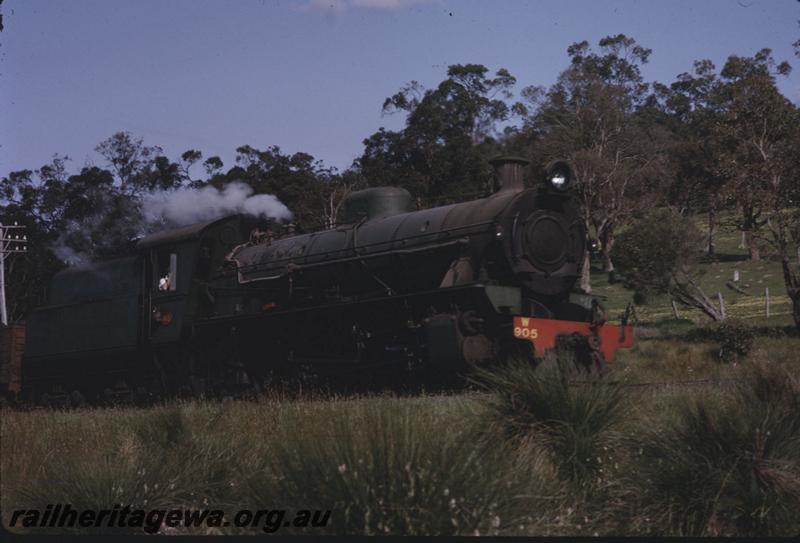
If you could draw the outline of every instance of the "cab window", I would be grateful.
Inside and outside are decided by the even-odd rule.
[[[155,276],[156,280],[155,289],[159,291],[175,291],[177,288],[177,253],[172,249],[163,249],[155,252],[154,264],[155,268]]]

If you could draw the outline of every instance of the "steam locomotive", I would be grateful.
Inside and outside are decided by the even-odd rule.
[[[53,277],[46,304],[29,315],[22,375],[23,394],[34,401],[62,396],[75,401],[105,399],[126,395],[229,394],[236,390],[268,387],[272,381],[306,372],[343,379],[382,378],[390,383],[410,374],[443,381],[507,356],[526,356],[535,364],[565,336],[581,339],[596,366],[612,360],[618,348],[632,346],[632,327],[607,324],[595,300],[572,289],[579,275],[587,237],[573,191],[573,173],[565,161],[549,165],[546,180],[529,190],[523,186],[524,158],[502,157],[493,160],[496,181],[491,195],[477,200],[415,211],[410,193],[398,187],[371,188],[351,193],[341,205],[337,226],[307,234],[277,233],[240,215],[162,232],[140,239],[132,256],[90,266],[70,268]]]

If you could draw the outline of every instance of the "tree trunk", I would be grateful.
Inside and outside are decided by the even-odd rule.
[[[586,293],[591,293],[590,275],[591,265],[590,256],[590,252],[587,246],[584,253],[583,261],[581,271],[580,288]]]
[[[615,240],[613,228],[609,227],[603,228],[600,238],[601,242],[601,246],[604,262],[604,271],[609,272],[614,271],[614,265],[611,259],[611,253]]]
[[[720,322],[724,320],[724,316],[721,312],[721,308],[712,302],[697,284],[690,280],[686,283],[682,284],[675,283],[669,293],[673,298],[683,305],[688,307],[692,307],[700,310],[707,316],[716,322]]]
[[[797,273],[793,273],[790,262],[790,258],[785,252],[782,261],[782,268],[786,290],[788,295],[792,302],[792,315],[796,327],[800,332],[800,269]]]
[[[614,264],[611,258],[611,254],[615,240],[613,229],[612,227],[607,227],[603,232],[602,247],[602,251],[604,263],[604,270],[608,275],[608,280],[611,285],[615,282],[615,269]]]
[[[746,234],[747,244],[749,255],[751,261],[760,261],[760,251],[758,245],[758,241],[756,237],[752,231],[747,231]]]
[[[710,207],[708,215],[708,242],[707,253],[708,257],[713,258],[716,256],[715,238],[716,238],[716,210],[714,207]]]

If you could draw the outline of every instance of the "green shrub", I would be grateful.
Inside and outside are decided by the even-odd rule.
[[[625,490],[627,508],[619,521],[635,533],[692,536],[750,536],[797,535],[800,531],[800,439],[800,384],[784,370],[763,363],[748,369],[748,376],[734,391],[716,402],[703,395],[692,402],[678,404],[673,417],[654,427],[649,426],[630,438],[631,462],[619,486]]]
[[[702,234],[691,220],[667,208],[652,209],[643,217],[634,220],[630,227],[619,233],[614,252],[614,261],[626,287],[631,288],[640,296],[648,297],[657,294],[665,294],[673,291],[696,263],[697,250],[702,242]]]
[[[548,451],[562,479],[582,487],[590,486],[602,470],[614,437],[613,431],[626,414],[625,396],[619,385],[595,379],[571,384],[569,380],[570,372],[563,363],[535,368],[523,361],[511,360],[508,365],[491,372],[486,371],[477,373],[474,379],[491,393],[484,398],[487,428],[496,428],[509,441],[518,443],[533,439]]]
[[[755,337],[755,332],[752,327],[741,321],[733,319],[728,319],[718,326],[715,335],[720,344],[719,358],[724,361],[738,361],[740,357],[748,355],[752,349]]]

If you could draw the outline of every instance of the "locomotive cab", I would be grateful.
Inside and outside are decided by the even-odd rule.
[[[148,323],[146,327],[149,342],[154,345],[176,342],[185,336],[194,320],[209,304],[207,287],[210,271],[221,264],[226,253],[242,240],[240,216],[232,216],[214,221],[189,226],[156,234],[142,239],[136,246],[147,261],[145,280],[146,301],[144,311]]]

